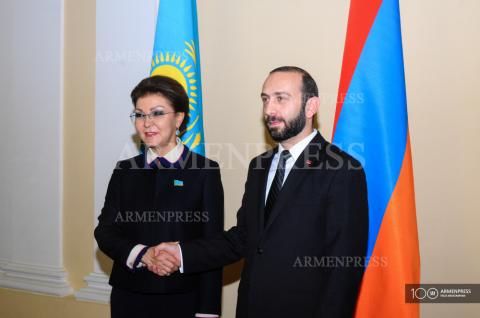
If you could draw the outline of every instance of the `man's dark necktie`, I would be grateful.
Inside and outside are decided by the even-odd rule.
[[[269,191],[264,211],[264,226],[266,226],[268,219],[276,201],[278,195],[282,187],[285,173],[285,167],[286,161],[292,156],[288,150],[285,150],[280,153],[277,169]]]

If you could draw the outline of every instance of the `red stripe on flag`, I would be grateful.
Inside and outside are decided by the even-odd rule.
[[[346,95],[354,72],[369,33],[379,9],[382,2],[382,0],[351,0],[348,22],[346,39],[345,44],[343,60],[343,65],[340,80],[334,124],[332,136],[332,140],[334,135],[337,123],[343,104]]]

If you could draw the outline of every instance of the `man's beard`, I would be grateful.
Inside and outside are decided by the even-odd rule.
[[[304,107],[301,107],[301,110],[297,116],[293,119],[288,122],[281,118],[274,116],[267,116],[264,120],[266,126],[273,140],[277,142],[281,142],[285,140],[289,139],[299,134],[304,128],[306,124],[305,111]],[[269,128],[268,124],[269,121],[282,121],[285,125],[283,129],[277,128],[279,127],[275,127]]]

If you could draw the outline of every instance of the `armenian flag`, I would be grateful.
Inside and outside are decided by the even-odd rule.
[[[419,317],[419,304],[405,304],[405,284],[418,284],[420,280],[420,262],[416,216],[413,173],[408,122],[400,19],[398,0],[351,0],[341,76],[339,87],[332,142],[361,161],[364,166],[367,180],[369,207],[369,235],[367,257],[368,263],[361,286],[355,316],[360,318],[385,317]]]

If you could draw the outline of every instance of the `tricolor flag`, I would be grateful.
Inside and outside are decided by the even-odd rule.
[[[355,315],[362,318],[382,317],[419,317],[419,304],[405,304],[405,284],[418,284],[420,279],[420,263],[415,205],[413,175],[408,124],[400,21],[398,0],[351,0],[343,63],[335,118],[333,142],[359,159],[364,166],[367,179],[369,207],[369,238],[367,256],[370,262],[366,269],[361,287]]]
[[[200,60],[198,39],[197,16],[196,4],[195,0],[160,0],[158,11],[156,30],[151,68],[151,75],[161,75],[168,76],[176,80],[183,85],[189,97],[190,103],[190,108],[188,122],[186,131],[181,134],[182,141],[192,150],[202,155],[205,155],[204,142],[202,107],[202,96],[201,83]]]

